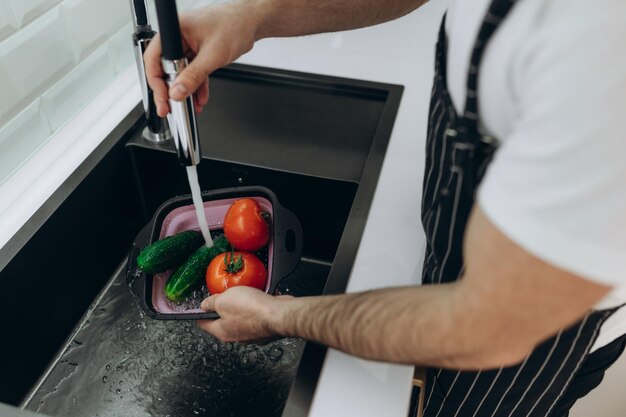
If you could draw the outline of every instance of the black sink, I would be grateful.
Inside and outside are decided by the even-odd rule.
[[[54,416],[120,415],[131,416],[257,416],[306,415],[325,353],[324,347],[294,339],[282,339],[263,345],[224,344],[199,331],[193,322],[157,322],[142,315],[125,285],[124,271],[125,255],[133,239],[163,200],[189,192],[185,170],[177,164],[172,145],[154,145],[141,138],[144,121],[137,107],[0,253],[0,284],[5,291],[0,324],[11,340],[0,347],[3,359],[0,400]],[[257,184],[271,189],[283,205],[297,215],[303,227],[304,247],[301,265],[279,285],[280,291],[298,296],[345,292],[403,88],[395,86],[239,65],[233,65],[211,76],[211,103],[199,118],[203,161],[197,168],[203,190]]]

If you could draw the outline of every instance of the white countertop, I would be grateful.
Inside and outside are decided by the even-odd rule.
[[[449,0],[430,3],[410,15],[396,21],[374,27],[354,31],[289,39],[272,39],[259,42],[250,53],[241,58],[238,62],[285,69],[405,85],[405,89],[375,195],[347,291],[352,292],[381,287],[417,284],[420,276],[424,241],[420,220],[420,205],[428,109],[433,73],[435,44],[441,16]],[[310,413],[311,417],[348,416],[407,416],[412,376],[412,367],[364,361],[331,349],[326,358]],[[380,245],[383,240],[394,245]]]

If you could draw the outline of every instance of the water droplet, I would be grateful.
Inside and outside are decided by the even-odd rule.
[[[106,375],[102,377],[102,382],[105,383],[106,383],[106,382],[108,378]]]
[[[277,361],[282,357],[283,353],[284,353],[282,348],[278,347],[274,347],[269,351],[268,355],[269,357],[272,361]]]
[[[116,394],[120,394],[121,393],[121,389],[117,388],[119,389],[116,389],[115,393],[116,391]]]
[[[111,369],[111,365],[110,364],[106,364],[105,368],[107,371]]]

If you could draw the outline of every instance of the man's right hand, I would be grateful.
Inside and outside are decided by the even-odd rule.
[[[230,63],[251,49],[256,39],[256,32],[258,24],[258,14],[249,6],[252,2],[237,1],[226,4],[211,5],[179,16],[184,49],[190,63],[179,75],[170,89],[164,80],[161,59],[162,50],[159,35],[153,39],[144,55],[148,83],[154,92],[158,116],[165,117],[169,111],[168,97],[180,101],[193,93],[196,112],[201,111],[208,101],[208,77],[213,71]]]

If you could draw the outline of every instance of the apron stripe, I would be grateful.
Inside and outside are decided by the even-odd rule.
[[[489,394],[490,394],[494,386],[498,380],[501,374],[502,374],[503,368],[500,368],[497,373],[495,377],[493,378],[491,383],[487,392],[482,398],[475,411],[472,417],[476,417],[479,411],[487,398],[489,398]]]
[[[527,364],[531,356],[532,355],[528,355],[522,364],[518,369],[505,392],[500,398],[499,402],[497,404],[495,409],[491,415],[491,417],[493,417],[497,416],[497,412],[500,407],[501,406],[504,399],[513,387],[519,376]]]
[[[427,409],[430,404],[430,401],[434,390],[431,390],[431,391],[425,403],[423,413],[424,411],[424,416],[425,414]],[[434,377],[432,382],[428,385],[432,386],[436,384],[437,380],[441,374],[442,370],[443,369],[439,369],[437,373]]]
[[[451,225],[449,230],[448,251],[445,253],[439,275],[439,283],[442,283],[443,275],[445,271],[446,264],[449,260],[449,256],[452,250],[452,242],[454,235],[455,227],[454,229],[457,218],[457,212],[459,207],[459,203],[462,183],[463,177],[463,172],[461,169],[458,173],[458,179],[453,206],[451,221]]]
[[[568,361],[572,354],[576,346],[576,343],[580,337],[583,329],[590,315],[586,315],[582,323],[578,327],[578,331],[575,339],[573,345],[572,343],[567,354],[563,361],[560,365],[556,373],[554,373],[553,377],[550,382],[546,387],[544,391],[530,411],[532,411],[535,407],[541,400],[545,394],[549,391],[550,388],[554,383]],[[590,339],[589,343],[593,343],[592,342],[594,338]]]
[[[480,378],[481,372],[479,371],[475,376],[473,381],[464,398],[457,410],[457,411],[454,416],[454,417],[458,417],[459,413],[462,409],[468,398],[472,392],[479,378]]]
[[[575,373],[580,367],[586,355],[581,355],[575,367],[574,372],[571,372],[569,377],[559,393],[552,403],[548,410],[547,415],[549,414],[562,396],[565,390],[569,385]],[[599,321],[595,324],[595,328],[593,332],[593,337],[589,338],[589,340],[585,348],[585,354],[587,354],[596,338],[602,324],[611,314],[611,312],[604,312],[604,320]],[[531,416],[532,412],[540,401],[538,401],[532,408],[526,416]],[[554,379],[552,380],[550,385],[554,384]]]
[[[562,331],[560,331],[555,339],[551,349],[548,355],[545,359],[539,370],[528,385],[526,389],[520,397],[517,402],[515,406],[510,413],[508,417],[512,416],[524,399],[545,368],[554,353],[562,334]]]
[[[440,414],[445,404],[445,400],[451,397],[451,392],[453,389],[457,381],[460,374],[460,372],[457,372],[455,377],[450,387],[449,391],[445,394],[445,398],[440,407],[435,417],[439,417]]]
[[[425,188],[425,193],[424,197],[429,199],[433,199],[434,190],[437,189],[441,179],[443,166],[443,163],[445,159],[445,152],[442,152],[440,159],[440,169],[437,176],[437,182],[435,183],[433,188],[431,188],[431,175],[434,169],[435,164],[431,164],[430,170]],[[434,132],[434,135],[437,136],[441,125],[445,117],[445,112],[441,111],[438,117]],[[434,145],[432,148],[432,159],[435,160],[435,152],[437,149]],[[450,125],[446,123],[445,127],[447,131]],[[445,143],[443,145],[445,148]]]

